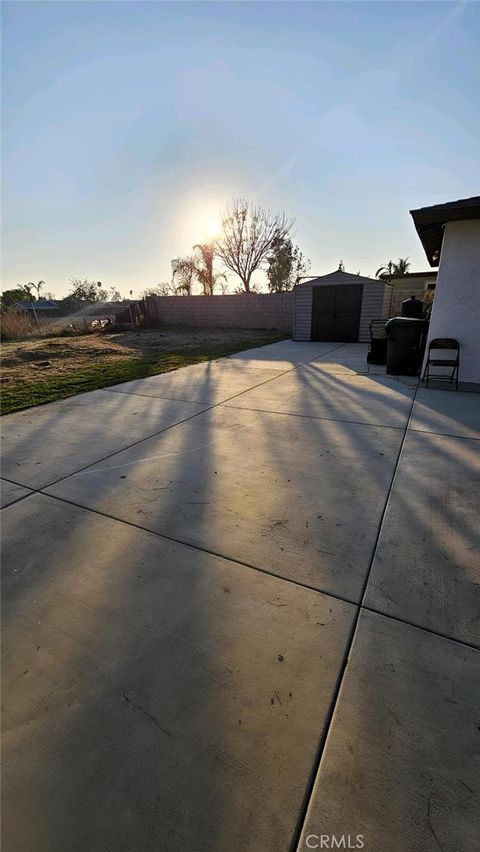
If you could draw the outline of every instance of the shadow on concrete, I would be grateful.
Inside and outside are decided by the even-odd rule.
[[[119,850],[145,852],[185,848],[212,850],[287,848],[293,836],[344,655],[355,607],[297,585],[301,582],[359,602],[371,559],[404,429],[399,428],[235,410],[220,405],[170,429],[163,416],[152,412],[156,434],[47,489],[61,499],[42,495],[29,496],[5,510],[17,532],[5,578],[4,619],[8,705],[5,715],[6,835],[9,851]],[[428,570],[452,557],[447,540],[435,536],[434,515],[454,526],[462,552],[471,546],[471,531],[462,507],[463,490],[455,507],[433,494],[427,515],[412,507],[405,491],[397,510],[429,551]],[[405,782],[392,799],[391,788],[376,789],[378,821],[410,824],[411,796],[408,779],[418,773],[408,750],[396,752]],[[366,663],[361,701],[347,713],[373,713],[372,731],[388,759],[388,742],[398,735],[395,719],[382,709],[384,698]],[[383,380],[372,378],[364,403],[338,381],[339,404],[359,417],[373,404],[384,414],[389,405],[378,390]],[[309,367],[299,378],[308,406],[324,392],[323,380]],[[29,445],[45,446],[55,423],[47,418],[17,445],[24,455]],[[64,451],[63,464],[99,430],[92,419]],[[357,788],[364,764],[358,759],[353,780],[337,775],[337,801],[349,802],[344,788]],[[398,705],[409,686],[410,661],[389,687]],[[438,739],[419,726],[422,760],[427,768]],[[408,718],[422,720],[423,696],[410,689]],[[456,442],[442,450],[454,468],[468,465]],[[413,466],[409,488],[421,503],[425,478]],[[110,393],[109,419],[125,405],[121,394]],[[457,764],[454,760],[445,770],[444,791]],[[404,564],[400,541],[392,572]],[[246,563],[234,566],[204,549]],[[187,547],[144,530],[151,530],[194,546]],[[347,751],[350,735],[347,727],[340,738]],[[373,641],[367,654],[383,654]],[[422,826],[433,813],[422,809]],[[427,719],[435,726],[434,707]]]

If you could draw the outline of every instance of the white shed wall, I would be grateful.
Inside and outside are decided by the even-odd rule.
[[[385,284],[380,281],[363,284],[363,289],[362,304],[360,317],[359,336],[359,342],[370,342],[370,330],[369,326],[372,319],[381,319],[383,315],[385,288]]]
[[[429,329],[429,340],[439,337],[455,337],[460,343],[460,365],[459,378],[460,382],[480,383],[480,220],[448,222],[445,228],[436,288]]]
[[[294,313],[294,320],[293,339],[300,341],[309,341],[311,337],[312,301],[313,296],[312,291],[312,287],[307,285],[303,285],[295,290]]]
[[[363,284],[363,290],[358,342],[369,342],[370,338],[369,324],[372,319],[388,318],[388,308],[391,288],[382,281],[358,281]],[[307,284],[297,287],[295,291],[293,340],[310,341],[311,335],[313,288],[320,286],[339,286],[356,283],[355,280],[343,281],[325,280],[324,284],[311,285]]]

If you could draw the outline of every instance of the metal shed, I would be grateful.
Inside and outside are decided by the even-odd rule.
[[[369,326],[371,319],[388,318],[391,288],[385,281],[348,273],[339,269],[331,273],[306,281],[295,288],[293,329],[293,339],[299,341],[369,342]]]

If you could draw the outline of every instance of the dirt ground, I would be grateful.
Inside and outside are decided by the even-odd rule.
[[[262,337],[263,333],[267,344],[273,333],[244,329],[208,329],[204,330],[188,329],[159,329],[158,328],[116,333],[96,333],[82,336],[47,338],[2,343],[2,366],[1,385],[5,387],[71,374],[93,365],[105,365],[131,358],[151,358],[164,352],[186,352],[190,349],[221,344],[241,344],[253,337]]]

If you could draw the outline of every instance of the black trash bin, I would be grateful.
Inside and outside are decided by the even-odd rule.
[[[401,311],[401,316],[411,318],[422,318],[424,305],[423,306],[423,301],[419,299],[412,294],[410,297],[402,302]]]
[[[396,317],[391,319],[386,323],[387,347],[386,373],[392,375],[419,375],[421,370],[428,327],[428,320],[403,317]]]

